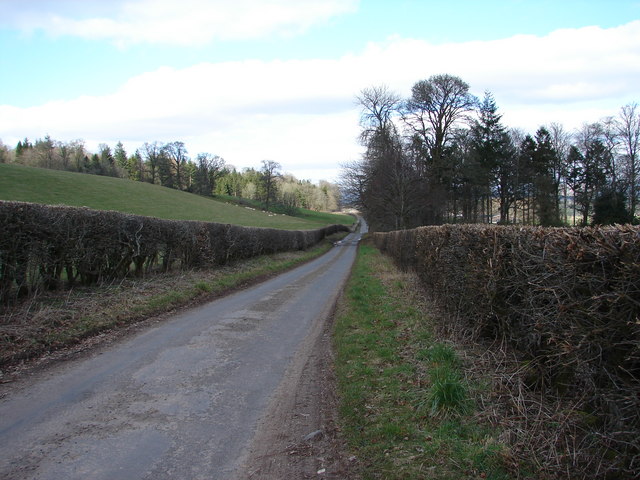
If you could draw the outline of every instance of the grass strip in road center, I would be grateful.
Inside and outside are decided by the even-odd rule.
[[[509,478],[502,467],[502,447],[495,437],[499,434],[474,420],[474,392],[478,387],[465,380],[462,362],[451,344],[435,340],[429,317],[419,303],[410,277],[398,271],[389,259],[364,242],[361,246],[351,277],[337,314],[334,336],[342,428],[352,455],[356,457],[360,477],[364,479],[456,479],[475,478],[504,479]]]

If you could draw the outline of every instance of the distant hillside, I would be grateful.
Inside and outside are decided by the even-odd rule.
[[[339,223],[348,224],[352,223],[351,217],[306,211],[303,217],[276,215],[164,187],[124,179],[29,167],[13,164],[0,164],[0,200],[22,201],[55,205],[83,206],[103,210],[112,210],[167,219],[208,221],[241,225],[287,229],[313,229],[326,224]]]

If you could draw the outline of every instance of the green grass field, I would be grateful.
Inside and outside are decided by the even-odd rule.
[[[314,229],[329,224],[353,224],[353,217],[306,211],[299,217],[277,215],[224,202],[156,185],[128,180],[69,172],[36,168],[13,164],[0,164],[0,200],[11,200],[56,205],[82,206],[102,210],[112,210],[140,215],[177,220],[195,220],[294,230]]]

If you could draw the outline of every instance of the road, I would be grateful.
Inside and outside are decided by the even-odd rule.
[[[116,344],[98,350],[87,358],[64,363],[13,384],[0,402],[0,479],[110,479],[231,479],[246,455],[261,416],[265,413],[293,358],[311,332],[326,321],[352,266],[360,234],[352,234],[324,256],[256,286],[179,314]]]

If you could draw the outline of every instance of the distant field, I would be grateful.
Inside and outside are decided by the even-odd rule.
[[[344,224],[351,224],[353,219],[348,216],[305,211],[303,216],[299,217],[272,214],[156,185],[122,179],[69,172],[42,169],[12,164],[0,164],[0,200],[22,201],[54,205],[84,206],[101,210],[111,210],[166,219],[208,221],[241,225],[296,230],[317,228],[323,225],[339,223]]]
[[[354,220],[353,216],[345,214],[336,214],[325,212],[320,212],[299,208],[294,208],[298,212],[292,216],[323,224],[343,224],[348,225],[352,224]],[[221,201],[245,207],[252,207],[260,210],[263,204],[258,201],[244,199],[227,195],[218,195],[216,198]],[[280,214],[286,213],[284,207],[275,205],[269,209]]]

